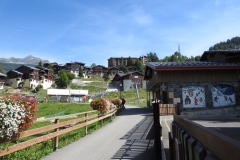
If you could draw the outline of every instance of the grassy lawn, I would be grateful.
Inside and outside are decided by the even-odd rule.
[[[90,105],[89,104],[73,103],[40,103],[36,105],[39,112],[37,115],[37,118],[44,117],[51,117],[63,115],[73,114],[83,112],[92,111],[92,109]]]

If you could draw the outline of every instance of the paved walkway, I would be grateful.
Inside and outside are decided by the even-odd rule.
[[[126,106],[126,109],[123,109],[119,115],[114,119],[112,123],[108,124],[100,129],[61,149],[59,149],[55,152],[43,158],[43,160],[64,160],[68,159],[71,160],[100,160],[119,159],[121,160],[126,159],[149,160],[153,159],[153,149],[154,137],[152,126],[153,120],[152,113],[152,109],[141,108],[130,106]]]

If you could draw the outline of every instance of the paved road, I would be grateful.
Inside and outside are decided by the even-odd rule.
[[[120,114],[114,119],[112,123],[108,124],[102,128],[89,135],[88,135],[73,143],[43,158],[43,160],[67,160],[65,159],[74,160],[98,160],[121,159],[139,159],[137,160],[146,159],[152,159],[153,153],[153,136],[151,124],[152,124],[152,110],[144,108],[140,108],[131,106],[126,106],[126,109],[122,110]]]

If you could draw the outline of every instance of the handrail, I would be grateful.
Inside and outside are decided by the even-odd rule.
[[[115,113],[119,110],[115,108],[107,112],[107,115],[106,115],[99,117],[99,114],[95,114],[90,116],[89,117],[87,112],[85,112],[85,117],[83,117],[67,121],[58,123],[58,119],[59,118],[55,119],[57,123],[52,125],[25,131],[20,133],[18,136],[19,137],[14,137],[10,140],[2,140],[1,139],[0,144],[9,141],[13,141],[19,138],[22,138],[27,137],[51,130],[56,129],[54,132],[35,138],[16,144],[3,149],[0,149],[0,156],[3,156],[11,153],[25,148],[44,141],[51,139],[55,137],[55,138],[61,135],[69,132],[83,127],[87,127],[88,125],[102,120],[115,114]],[[69,126],[69,127],[65,129],[59,130],[57,129],[64,126]],[[76,124],[80,122],[84,122],[80,124]],[[58,145],[58,141],[54,143]],[[75,124],[77,125],[70,126],[70,125]],[[89,120],[91,121],[86,121]]]
[[[240,155],[240,143],[237,141],[220,133],[208,128],[206,128],[198,124],[187,119],[181,117],[177,115],[174,115],[174,122],[176,122],[180,127],[180,128],[173,126],[174,133],[172,134],[176,137],[173,138],[180,138],[180,139],[185,136],[181,134],[185,132],[187,132],[184,134],[188,134],[192,137],[205,148],[215,156],[219,158],[220,159],[239,159]],[[182,129],[181,133],[178,131]]]

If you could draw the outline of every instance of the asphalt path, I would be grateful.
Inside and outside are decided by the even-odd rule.
[[[69,145],[60,149],[49,155],[43,158],[43,160],[67,160],[65,159],[74,160],[98,160],[121,159],[152,159],[152,150],[153,142],[150,132],[151,134],[152,114],[152,109],[133,107],[135,106],[126,106],[126,109],[123,109],[119,115],[109,124],[105,125],[105,126],[89,135],[88,135]]]

